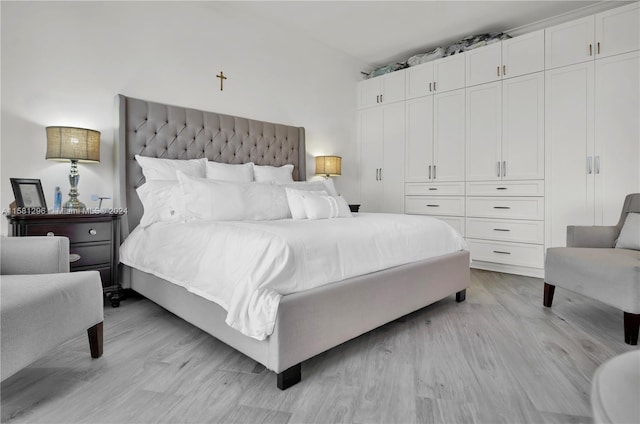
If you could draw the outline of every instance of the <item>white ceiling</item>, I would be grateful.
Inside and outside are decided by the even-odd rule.
[[[407,60],[411,55],[454,42],[469,35],[495,31],[506,31],[603,2],[593,1],[564,1],[287,1],[241,2],[233,3],[232,7],[261,16],[282,26],[291,28],[372,66]],[[616,2],[608,2],[606,8],[614,7]]]

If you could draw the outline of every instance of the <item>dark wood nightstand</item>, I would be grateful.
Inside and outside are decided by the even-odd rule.
[[[353,212],[359,212],[360,204],[349,204],[350,211]]]
[[[123,294],[118,271],[118,254],[120,243],[120,221],[121,213],[62,213],[52,214],[6,215],[9,222],[9,236],[67,236],[70,241],[70,272],[78,271],[95,270],[100,272],[104,292],[111,302],[113,307],[118,307]]]

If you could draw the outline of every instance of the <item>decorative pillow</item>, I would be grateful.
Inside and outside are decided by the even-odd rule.
[[[352,217],[349,207],[345,199],[340,196],[319,195],[314,193],[309,192],[304,195],[303,200],[304,208],[308,219],[325,219],[347,217]]]
[[[205,177],[206,158],[187,160],[168,159],[156,158],[135,155],[135,159],[141,167],[146,181],[155,180],[177,180],[176,171],[180,171],[187,175],[198,177]]]
[[[638,250],[640,250],[640,213],[628,213],[616,243],[615,248]]]
[[[286,187],[298,190],[311,191],[326,191],[329,195],[333,196],[337,196],[339,195],[336,190],[332,180],[330,179],[325,179],[325,180],[306,182],[308,181],[299,181],[285,184],[281,184]]]
[[[285,191],[283,187],[271,184],[220,181],[201,178],[194,178],[178,171],[178,177],[184,197],[185,211],[185,217],[187,221],[196,220],[217,220],[221,221],[236,220],[271,220],[291,218]]]
[[[291,163],[280,167],[254,165],[253,168],[254,181],[265,183],[291,183],[294,181],[292,175],[294,166]]]
[[[223,181],[246,182],[253,182],[253,163],[251,162],[243,164],[228,164],[211,161],[207,161],[206,166],[206,178]]]
[[[314,191],[293,189],[288,187],[285,187],[286,194],[289,208],[293,219],[307,219],[307,215],[305,209],[303,200],[306,193],[311,193],[318,194],[327,195],[327,191],[323,190]]]
[[[152,180],[135,189],[143,205],[144,211],[139,225],[144,228],[156,222],[180,222],[184,221],[184,200],[182,191],[178,181],[164,180]]]

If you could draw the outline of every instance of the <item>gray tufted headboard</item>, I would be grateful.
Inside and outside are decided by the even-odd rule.
[[[205,157],[209,160],[233,164],[253,162],[259,165],[280,166],[286,164],[294,164],[293,176],[295,180],[304,180],[306,176],[305,132],[303,128],[265,122],[227,115],[168,105],[116,95],[116,132],[115,136],[116,156],[116,189],[118,193],[116,207],[128,209],[122,223],[122,240],[139,224],[143,209],[135,190],[145,182],[141,169],[133,157],[137,154],[151,157],[173,159],[191,159]]]

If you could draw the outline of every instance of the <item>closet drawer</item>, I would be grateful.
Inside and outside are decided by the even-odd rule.
[[[413,195],[434,196],[451,195],[464,196],[465,187],[464,182],[443,182],[441,183],[405,183],[405,195]]]
[[[466,189],[467,195],[480,196],[544,196],[544,180],[534,180],[530,181],[486,182],[476,182],[472,181],[466,183]]]
[[[490,241],[471,239],[466,239],[470,250],[472,260],[499,263],[517,266],[522,266],[536,268],[543,268],[544,262],[544,246],[532,244],[515,243]]]
[[[441,220],[445,222],[455,229],[461,236],[465,237],[465,221],[464,217],[446,216],[434,216],[434,218]]]
[[[466,218],[466,236],[470,238],[484,239],[539,244],[543,244],[544,240],[544,221],[506,220],[483,218]]]
[[[410,214],[441,215],[464,216],[465,206],[465,198],[461,197],[411,196],[405,196],[405,213]]]
[[[467,204],[466,215],[472,217],[501,218],[536,220],[543,220],[544,216],[544,202],[543,198],[531,197],[505,198],[499,197],[467,197]]]

